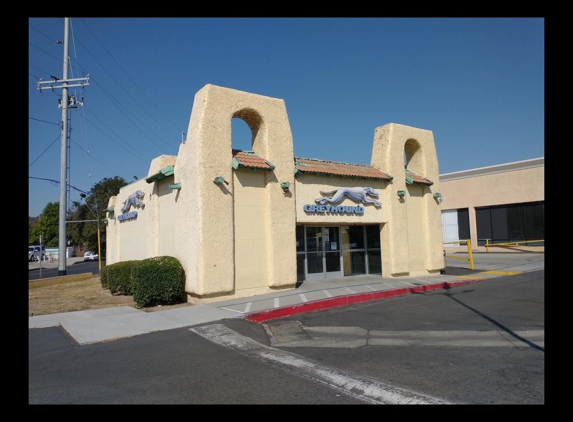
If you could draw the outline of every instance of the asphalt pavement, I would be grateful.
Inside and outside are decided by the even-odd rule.
[[[147,312],[128,306],[123,306],[83,311],[34,316],[29,317],[29,329],[61,326],[77,344],[83,345],[121,339],[147,333],[193,326],[221,320],[237,318],[255,322],[262,322],[303,313],[425,291],[443,289],[500,278],[526,272],[544,269],[544,252],[501,252],[495,253],[473,252],[474,269],[469,269],[469,262],[463,258],[468,256],[460,253],[458,259],[446,258],[446,273],[416,277],[387,278],[376,275],[364,275],[316,281],[304,281],[293,290],[285,290],[239,299],[224,300],[162,311]],[[58,261],[45,262],[39,263],[30,263],[30,271],[39,268],[58,268]],[[68,258],[65,264],[70,265],[84,258]]]

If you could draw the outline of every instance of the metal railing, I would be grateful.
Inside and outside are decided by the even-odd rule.
[[[544,240],[517,241],[516,242],[494,243],[490,243],[488,238],[487,240],[486,238],[485,249],[486,247],[486,252],[489,252],[489,248],[492,247],[505,247],[509,248],[514,247],[519,247],[524,248],[531,247],[544,246],[544,244],[542,245],[536,245],[530,246],[527,244],[532,243],[544,243]],[[524,246],[519,246],[522,245]]]
[[[455,245],[466,244],[467,246],[467,250],[468,256],[467,258],[458,256],[445,254],[444,256],[453,259],[469,261],[470,269],[474,271],[474,264],[470,238],[466,240],[460,240],[452,242],[445,242],[443,243],[444,245],[449,244],[457,244]]]

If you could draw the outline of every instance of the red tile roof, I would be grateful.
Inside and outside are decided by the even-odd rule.
[[[386,173],[371,166],[360,164],[354,164],[330,161],[308,158],[295,157],[295,174],[305,173],[329,175],[343,177],[383,180],[392,180],[394,177]],[[264,158],[259,156],[253,151],[233,149],[232,152],[234,169],[245,168],[269,170],[274,170],[275,166]],[[410,170],[406,169],[406,184],[414,184],[433,185],[432,181]]]
[[[333,175],[344,177],[351,177],[369,179],[373,179],[392,180],[392,176],[371,166],[366,165],[345,163],[306,158],[295,157],[295,173],[307,173]]]
[[[406,174],[406,183],[409,184],[421,184],[431,186],[434,182],[410,170],[407,169],[405,170]]]
[[[252,151],[232,149],[233,163],[233,167],[236,169],[242,167],[256,169],[273,170],[275,166],[263,158],[259,156]]]

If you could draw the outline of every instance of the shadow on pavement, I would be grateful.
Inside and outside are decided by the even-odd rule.
[[[457,276],[462,276],[480,273],[481,272],[483,272],[483,270],[472,270],[467,268],[459,267],[446,267],[445,272],[442,274],[446,275]]]

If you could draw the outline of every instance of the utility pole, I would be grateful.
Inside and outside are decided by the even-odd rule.
[[[83,87],[89,84],[89,76],[86,78],[68,79],[69,23],[70,18],[65,17],[64,32],[63,73],[62,79],[52,76],[52,81],[38,81],[38,90],[62,88],[62,98],[59,103],[62,110],[61,158],[60,179],[59,225],[59,243],[58,276],[66,276],[66,255],[67,249],[66,224],[67,202],[67,159],[68,131],[67,127],[68,121],[68,107],[77,105],[75,97],[68,96],[68,88],[79,86]],[[58,81],[62,85],[54,86]],[[74,81],[74,85],[69,83]]]

